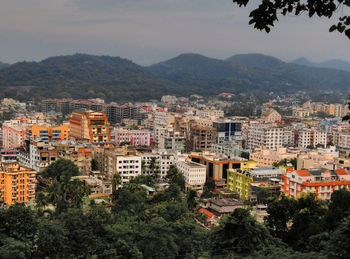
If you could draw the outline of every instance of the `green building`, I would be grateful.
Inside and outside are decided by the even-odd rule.
[[[231,169],[227,170],[227,189],[231,191],[234,191],[238,193],[241,199],[248,200],[249,200],[250,192],[250,184],[253,180],[253,178],[250,174],[249,172],[235,169]]]

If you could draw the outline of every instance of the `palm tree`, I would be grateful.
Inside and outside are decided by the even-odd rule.
[[[111,181],[112,187],[112,192],[116,191],[117,190],[117,186],[119,190],[119,187],[121,184],[122,183],[120,174],[117,171],[113,176]]]
[[[156,180],[158,178],[159,174],[159,165],[156,157],[152,157],[150,161],[149,169],[150,169],[153,174],[153,176]]]

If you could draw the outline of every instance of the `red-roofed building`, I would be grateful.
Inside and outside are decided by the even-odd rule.
[[[350,191],[350,173],[344,169],[330,170],[323,169],[319,170],[296,170],[291,172],[287,172],[287,174],[282,176],[283,186],[282,191],[287,195],[291,197],[298,197],[302,193],[312,192],[316,193],[316,198],[320,199],[329,200],[333,191],[338,190],[344,188]]]
[[[209,219],[213,218],[214,216],[215,215],[211,212],[205,209],[201,208],[200,210],[199,208],[199,212],[206,214]]]

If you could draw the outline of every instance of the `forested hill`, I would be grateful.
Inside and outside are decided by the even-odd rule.
[[[61,98],[65,97],[82,98],[91,98],[98,97],[110,101],[138,101],[159,98],[163,95],[170,94],[180,96],[187,96],[191,94],[212,95],[227,91],[236,93],[252,91],[275,92],[293,92],[300,90],[311,92],[324,90],[349,91],[350,85],[350,72],[341,71],[332,69],[308,67],[284,62],[275,58],[258,54],[237,55],[225,60],[215,59],[196,54],[183,54],[175,58],[147,67],[143,67],[123,58],[106,56],[97,56],[82,54],[54,57],[38,62],[19,62],[4,68],[0,69],[0,97],[12,97],[20,100],[39,99],[48,97]]]
[[[330,60],[321,62],[312,62],[307,59],[303,57],[302,57],[292,61],[292,63],[302,65],[314,67],[335,68],[333,69],[335,69],[347,71],[350,71],[350,62],[345,61],[341,60],[335,59]]]
[[[0,69],[10,66],[8,65],[10,64],[4,63],[0,61]]]

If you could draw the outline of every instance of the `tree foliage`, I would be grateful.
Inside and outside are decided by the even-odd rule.
[[[314,0],[308,0],[304,1],[300,0],[290,0],[286,1],[280,0],[275,1],[269,0],[262,0],[260,4],[249,15],[250,19],[249,24],[253,24],[255,29],[264,30],[268,33],[274,25],[276,21],[278,21],[280,16],[293,15],[298,16],[305,12],[310,18],[315,16],[329,18],[338,15],[338,23],[333,25],[329,29],[330,32],[337,31],[346,35],[350,40],[350,15],[343,15],[343,11],[350,7],[350,2],[345,0],[330,0],[326,1]],[[232,1],[240,6],[247,6],[248,3],[253,1],[247,0],[234,0]],[[340,14],[338,10],[342,10]]]

